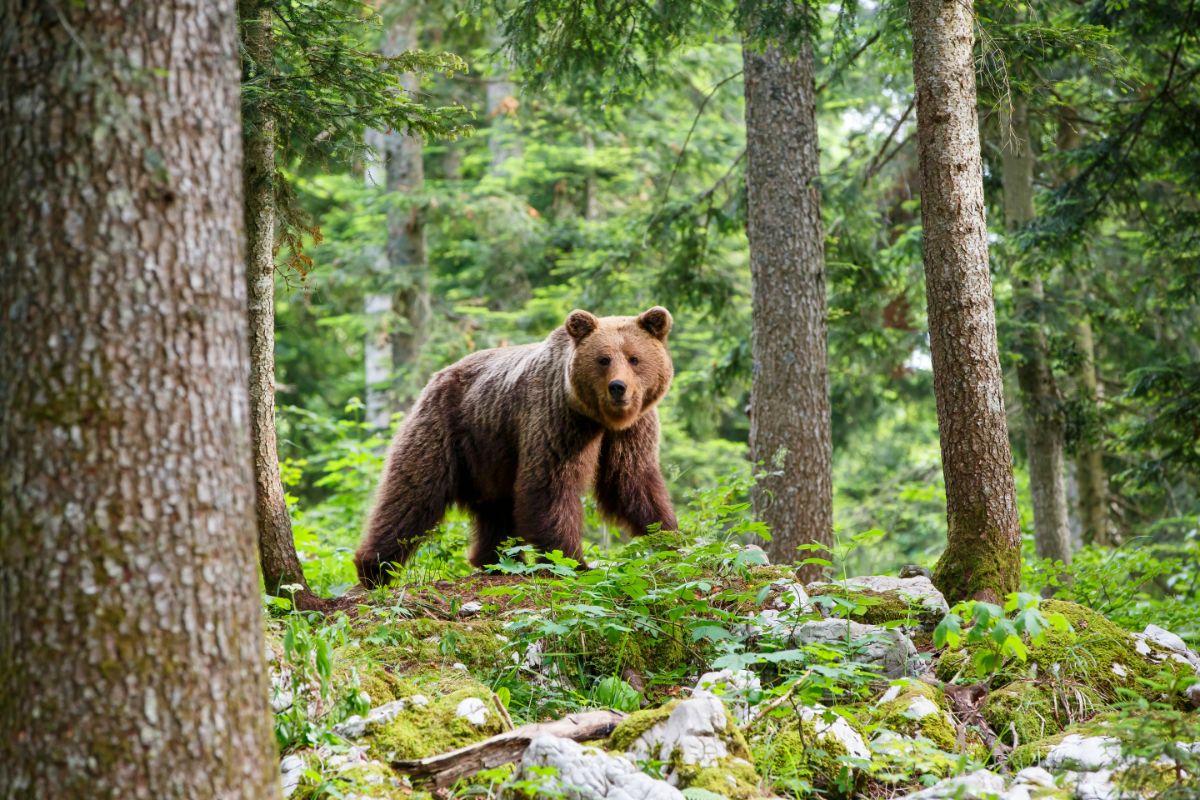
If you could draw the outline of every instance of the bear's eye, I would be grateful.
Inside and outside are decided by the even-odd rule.
[[[611,363],[611,358],[606,356],[598,358],[598,363],[602,366],[609,366]]]
[[[636,366],[639,362],[639,358],[636,356],[629,356],[628,360],[630,364]]]

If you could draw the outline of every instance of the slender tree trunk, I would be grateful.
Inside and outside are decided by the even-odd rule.
[[[934,381],[947,500],[948,543],[933,575],[936,584],[951,602],[968,598],[996,601],[1020,587],[1020,535],[989,270],[973,55],[973,6],[968,0],[910,0],[914,82],[916,87],[924,262]]]
[[[393,369],[412,371],[427,338],[432,314],[428,281],[423,213],[419,207],[405,209],[393,204],[387,212],[387,258],[397,286],[392,299],[395,321],[391,335]],[[424,190],[423,144],[421,137],[394,130],[385,136],[386,172],[386,190],[399,196],[418,194]],[[410,16],[392,25],[384,47],[385,55],[394,56],[416,47],[417,34],[415,17]],[[418,388],[412,374],[406,374],[398,400],[399,408],[406,408],[414,401]],[[419,85],[419,77],[410,73],[402,78],[403,89],[411,96],[416,96]]]
[[[263,658],[262,620],[256,569],[249,421],[235,3],[231,2],[99,0],[51,5],[2,0],[4,67],[0,72],[0,147],[7,165],[0,178],[0,310],[0,565],[0,798],[260,798],[280,795]]]
[[[1050,363],[1044,328],[1044,292],[1041,276],[1023,277],[1014,268],[1012,278],[1018,330],[1015,344],[1020,357],[1017,374],[1022,405],[1034,516],[1035,545],[1038,556],[1070,563],[1071,553],[1064,474],[1064,424],[1061,401]],[[1004,194],[1005,227],[1011,233],[1016,233],[1034,218],[1034,160],[1026,99],[1016,96],[1011,110],[1001,114],[1002,181]]]
[[[769,527],[773,538],[766,547],[773,560],[787,563],[809,555],[825,557],[828,553],[800,553],[797,546],[812,543],[832,545],[831,418],[827,362],[825,277],[819,177],[818,139],[814,105],[814,70],[812,48],[806,44],[796,56],[786,56],[773,46],[756,53],[747,45],[743,49],[746,100],[748,233],[751,258],[753,309],[752,351],[754,360],[750,441],[752,460],[763,465],[754,495],[755,511]],[[802,580],[818,578],[825,570],[811,563],[800,570]]]
[[[1076,447],[1075,462],[1079,493],[1079,514],[1083,543],[1110,546],[1113,542],[1110,520],[1107,475],[1103,461],[1104,444],[1098,429],[1093,435],[1080,441]],[[1077,394],[1097,412],[1103,401],[1102,388],[1097,375],[1094,333],[1085,307],[1075,328],[1076,342],[1081,358],[1076,373]],[[1080,138],[1074,113],[1068,109],[1059,120],[1057,141],[1060,151],[1071,151],[1080,145]],[[1085,276],[1081,275],[1077,287],[1082,301],[1086,303],[1088,292]],[[1076,170],[1072,167],[1067,170],[1064,179],[1073,178]]]
[[[1079,443],[1076,454],[1076,464],[1079,486],[1079,508],[1084,542],[1097,545],[1110,546],[1114,543],[1109,519],[1107,474],[1103,462],[1103,441],[1088,439]],[[1102,387],[1098,379],[1095,363],[1095,346],[1092,325],[1086,316],[1076,325],[1076,339],[1081,358],[1077,371],[1077,380],[1080,393],[1089,403],[1098,406],[1103,402]]]
[[[294,594],[298,606],[311,608],[320,604],[309,590],[296,550],[280,473],[275,422],[275,316],[274,312],[275,234],[275,174],[276,123],[269,115],[246,109],[244,123],[244,179],[247,256],[248,314],[250,338],[250,401],[259,549],[265,588],[272,595],[292,596],[280,587],[291,585],[302,587]],[[273,61],[272,9],[260,0],[242,0],[239,7],[245,52],[254,69],[269,68]]]
[[[519,105],[514,84],[508,79],[506,74],[510,69],[510,60],[506,55],[501,57],[501,63],[496,65],[501,74],[488,79],[485,85],[485,97],[486,109],[490,124],[488,136],[488,144],[491,157],[490,172],[496,175],[509,175],[511,171],[507,165],[508,160],[521,157],[523,150],[522,144],[516,133],[513,123]]]

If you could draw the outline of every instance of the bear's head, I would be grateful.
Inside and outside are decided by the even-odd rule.
[[[597,317],[587,311],[575,310],[568,315],[564,327],[574,345],[568,376],[573,408],[611,430],[625,430],[652,409],[668,390],[673,376],[673,366],[665,343],[672,325],[672,317],[664,307],[654,307],[635,317]]]

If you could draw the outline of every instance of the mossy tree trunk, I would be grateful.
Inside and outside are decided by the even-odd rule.
[[[277,760],[270,723],[257,573],[247,388],[248,369],[235,5],[232,0],[214,2],[105,0],[48,5],[3,0],[5,68],[0,73],[0,147],[7,164],[0,186],[0,304],[5,316],[0,336],[0,632],[0,798],[266,798],[280,795]]]
[[[934,381],[947,500],[948,542],[935,570],[934,581],[950,602],[970,598],[995,601],[1018,589],[1020,573],[1020,532],[1005,412],[989,266],[973,56],[973,3],[959,0],[910,0],[914,82],[916,87],[924,262]]]
[[[1043,283],[1039,275],[1023,275],[1014,267],[1012,278],[1017,323],[1016,348],[1019,358],[1017,377],[1021,401],[1034,516],[1035,545],[1038,557],[1070,563],[1071,553],[1064,471],[1064,423],[1062,403],[1051,366],[1045,331]],[[1035,162],[1026,99],[1016,95],[1011,110],[1003,111],[1000,118],[1005,227],[1013,236],[1034,219],[1034,172]],[[1014,263],[1016,248],[1012,249]]]
[[[748,44],[743,49],[747,140],[747,231],[750,247],[753,305],[753,373],[750,440],[752,460],[763,464],[754,495],[755,510],[773,534],[766,548],[774,561],[787,563],[809,554],[824,557],[829,553],[800,553],[797,546],[812,543],[832,545],[831,415],[827,364],[825,276],[815,101],[813,53],[808,44],[792,56],[771,45],[758,52]],[[799,571],[803,580],[819,578],[825,570],[811,563]]]
[[[301,586],[294,594],[297,604],[307,608],[321,605],[309,589],[295,547],[292,527],[281,479],[275,421],[275,324],[274,301],[276,219],[275,119],[258,108],[244,108],[244,182],[247,249],[248,314],[250,339],[250,401],[259,549],[265,588],[272,595],[292,596],[283,586]],[[246,73],[259,72],[258,78],[269,80],[273,59],[272,11],[269,5],[259,0],[242,0],[239,6]]]

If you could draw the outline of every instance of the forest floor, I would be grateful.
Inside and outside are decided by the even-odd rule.
[[[1088,608],[1067,602],[1014,595],[1006,609],[979,604],[950,608],[925,575],[871,576],[800,586],[789,568],[768,565],[762,550],[721,541],[669,541],[661,534],[629,545],[613,559],[578,574],[565,559],[527,565],[518,556],[496,573],[376,590],[332,615],[279,611],[269,621],[273,700],[286,792],[292,797],[562,796],[741,800],[754,797],[1089,798],[1200,796],[1200,659],[1181,639],[1156,626],[1129,633]],[[551,730],[527,726],[565,721]]]

